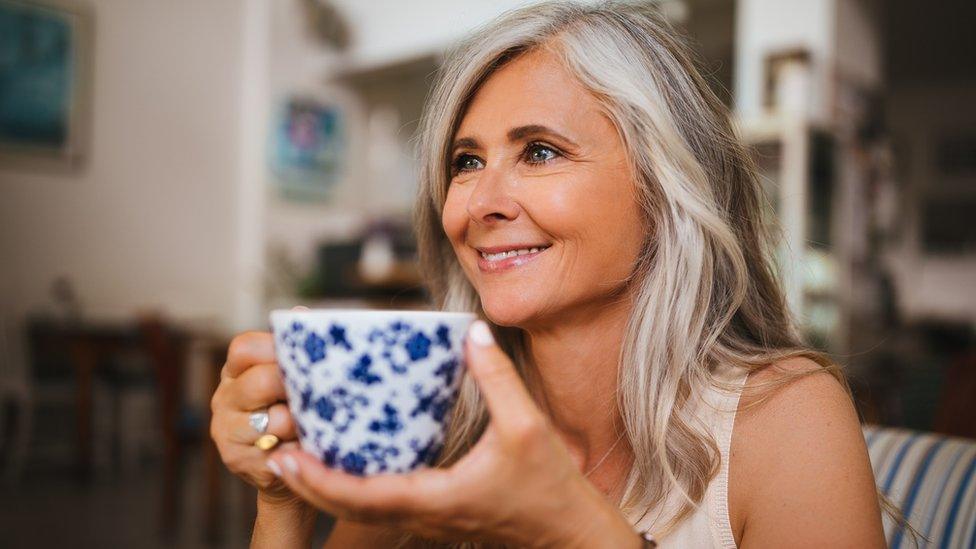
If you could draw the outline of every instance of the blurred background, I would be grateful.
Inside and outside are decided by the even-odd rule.
[[[431,79],[447,48],[468,31],[524,0],[174,0],[0,1],[0,474],[0,528],[4,546],[240,546],[249,540],[255,493],[225,471],[208,437],[208,405],[229,340],[240,329],[265,329],[268,310],[291,305],[413,308],[425,306],[409,222],[417,168],[411,142]],[[779,263],[788,298],[809,339],[845,366],[865,422],[976,438],[976,111],[975,4],[964,0],[661,0],[660,9],[692,41],[714,90],[728,105],[762,172],[772,205],[767,213],[783,229]]]

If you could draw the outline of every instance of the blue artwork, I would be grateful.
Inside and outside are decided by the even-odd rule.
[[[303,199],[326,199],[340,176],[343,147],[340,114],[337,108],[309,99],[293,98],[283,104],[279,111],[272,135],[271,147],[271,168],[285,197]]]
[[[40,6],[0,0],[0,144],[8,148],[63,151],[70,147],[72,106],[76,79],[75,50],[77,39],[72,14]]]

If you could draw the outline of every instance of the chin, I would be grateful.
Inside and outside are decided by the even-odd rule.
[[[481,304],[487,318],[496,325],[508,327],[523,327],[530,324],[539,317],[539,308],[527,295],[510,292],[500,292],[481,296]]]

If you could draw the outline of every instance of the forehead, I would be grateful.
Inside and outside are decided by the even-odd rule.
[[[599,118],[607,123],[597,101],[564,66],[561,60],[553,53],[542,47],[523,54],[509,62],[492,74],[479,88],[466,111],[458,130],[458,136],[489,131],[494,127],[503,132],[511,127],[527,124],[540,124],[558,128],[567,128],[596,123]]]

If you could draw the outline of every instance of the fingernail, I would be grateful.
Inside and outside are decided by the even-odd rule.
[[[284,466],[292,473],[297,475],[299,468],[297,461],[293,457],[289,455],[285,455],[282,459]]]
[[[308,307],[299,305],[298,306],[294,306],[292,309],[292,311],[308,311],[309,309]]]
[[[490,346],[495,342],[489,327],[484,321],[476,320],[469,329],[468,335],[471,341],[481,346]]]
[[[282,477],[282,472],[278,464],[273,460],[269,459],[266,464],[268,468],[276,477]]]

